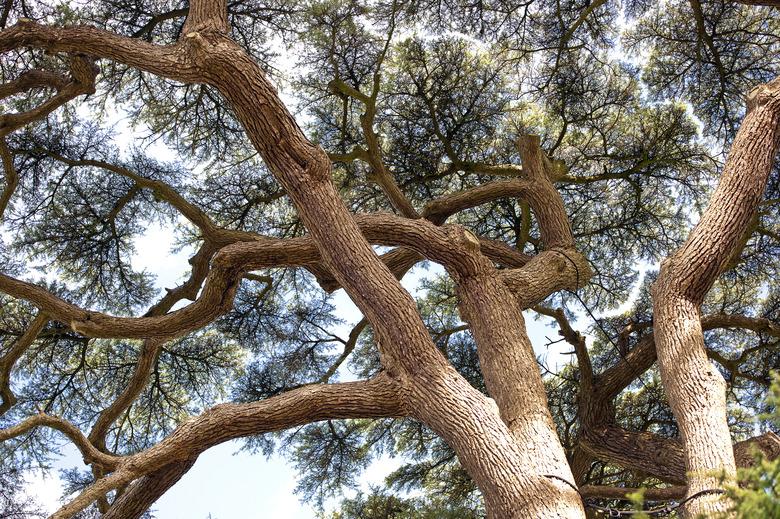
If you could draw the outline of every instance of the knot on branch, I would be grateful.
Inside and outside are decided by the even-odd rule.
[[[203,54],[208,51],[210,44],[199,31],[193,31],[185,34],[185,41],[189,43],[189,48],[194,54],[196,58],[202,61]]]
[[[569,249],[555,248],[550,250],[558,255],[563,261],[558,263],[557,267],[559,274],[565,275],[569,268],[573,268],[574,274],[574,283],[567,288],[571,290],[576,290],[585,287],[593,275],[593,271],[587,258],[581,253],[575,249]]]
[[[771,103],[780,107],[780,78],[776,78],[771,82],[759,85],[753,88],[748,94],[746,99],[747,111],[749,112],[758,107],[770,104]]]
[[[95,79],[100,69],[93,58],[89,56],[81,54],[72,54],[70,61],[70,69],[73,80],[83,87],[83,93],[87,94],[91,94],[95,92]]]

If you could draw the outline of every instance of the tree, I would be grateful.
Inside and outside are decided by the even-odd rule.
[[[91,471],[66,473],[73,496],[53,517],[139,517],[212,446],[239,437],[260,450],[286,444],[304,471],[301,492],[323,496],[345,484],[383,448],[411,459],[389,479],[395,489],[422,488],[426,496],[406,499],[380,489],[344,503],[344,516],[372,513],[478,515],[484,508],[491,517],[585,517],[583,497],[618,499],[645,485],[647,500],[688,498],[684,514],[710,513],[729,507],[718,486],[752,461],[756,446],[771,458],[780,454],[780,439],[760,417],[772,370],[779,368],[779,270],[780,22],[772,6],[690,0],[654,6],[644,2],[517,2],[209,0],[143,2],[98,0],[87,4],[7,1],[0,16],[4,114],[0,120],[5,186],[0,202],[4,228],[0,433],[4,466],[22,469],[51,455],[55,433],[78,446]],[[133,238],[155,220],[178,224],[177,244],[194,250],[189,277],[159,298],[150,274],[132,269]],[[552,318],[576,360],[543,377],[526,330],[524,312]],[[117,106],[142,129],[180,153],[177,162],[155,160],[144,146],[120,148],[106,122]],[[664,259],[658,274],[648,274],[630,313],[594,319],[590,340],[577,329],[576,313],[604,312],[628,299],[640,266]],[[334,334],[335,318],[326,293],[343,288],[364,315],[345,339]],[[300,103],[302,131],[273,84],[287,84],[274,59],[287,52],[299,56],[291,83]],[[398,280],[424,259],[445,267],[416,302]],[[334,382],[348,361],[360,380]]]

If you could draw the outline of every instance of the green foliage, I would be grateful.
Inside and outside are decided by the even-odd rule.
[[[756,458],[753,467],[738,470],[738,485],[730,485],[727,489],[727,496],[733,500],[734,505],[731,511],[737,519],[749,519],[761,517],[780,517],[780,458],[769,460],[759,454]],[[767,417],[780,427],[780,374],[775,374],[770,394],[766,399],[772,411]]]
[[[372,488],[369,494],[359,493],[353,498],[343,500],[338,511],[318,515],[319,519],[476,519],[485,516],[482,511],[450,503],[442,499],[402,497],[387,493],[377,488]]]

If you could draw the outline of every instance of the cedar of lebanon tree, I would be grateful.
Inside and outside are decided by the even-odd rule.
[[[719,486],[751,461],[755,447],[771,457],[780,455],[780,438],[757,419],[772,371],[780,367],[780,289],[776,282],[780,245],[780,19],[773,1],[755,2],[566,2],[349,1],[219,0],[164,1],[96,0],[88,5],[9,0],[1,8],[0,152],[5,174],[0,209],[3,224],[0,374],[0,506],[33,514],[18,495],[21,470],[51,455],[58,436],[78,447],[90,472],[67,472],[70,494],[53,517],[140,517],[213,445],[243,437],[251,449],[286,445],[303,470],[301,492],[321,497],[351,482],[350,475],[383,449],[411,459],[389,478],[394,489],[422,488],[412,507],[460,517],[585,517],[582,496],[612,500],[647,485],[646,499],[677,499]],[[148,273],[132,269],[133,238],[154,220],[178,224],[177,242],[194,250],[187,279],[158,298]],[[116,149],[103,125],[116,105],[143,128],[183,155],[180,162],[158,162],[143,148]],[[551,317],[575,360],[543,375],[526,330],[526,315]],[[302,131],[273,84],[284,78],[271,66],[278,53],[299,53],[300,73],[294,80],[307,130]],[[337,335],[327,293],[343,288],[364,316],[344,339]],[[424,259],[443,266],[416,301],[398,280]],[[651,272],[628,314],[603,314],[629,297],[638,266],[663,260],[656,280]],[[692,517],[729,509],[722,495],[709,494],[689,500],[682,513]],[[364,499],[387,504],[397,497],[378,492],[343,502],[344,510],[359,510]],[[576,330],[575,312],[595,319],[589,338]],[[348,361],[360,380],[333,383]],[[57,274],[57,281],[35,280],[35,270]]]

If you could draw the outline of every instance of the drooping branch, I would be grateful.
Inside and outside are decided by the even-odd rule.
[[[184,8],[174,9],[154,16],[145,24],[131,35],[134,38],[143,38],[149,41],[155,27],[165,21],[187,16],[189,12],[189,7],[182,7]]]
[[[183,216],[200,230],[206,240],[211,241],[216,245],[223,241],[218,239],[218,229],[209,216],[205,214],[202,210],[187,200],[172,187],[164,182],[147,178],[138,173],[120,165],[100,160],[82,159],[73,159],[47,149],[35,148],[31,152],[42,153],[51,158],[68,166],[75,167],[92,167],[106,170],[132,180],[136,185],[150,190],[173,207]]]
[[[157,362],[159,351],[165,340],[155,338],[145,340],[135,364],[133,375],[125,388],[111,404],[101,411],[88,436],[89,441],[101,451],[105,450],[105,437],[111,425],[135,400],[146,385],[155,363]]]
[[[332,364],[319,380],[320,383],[327,383],[353,351],[361,334],[369,324],[367,320],[363,318],[352,329],[347,340],[344,344],[344,349],[342,353]]]

